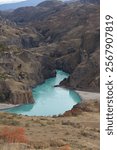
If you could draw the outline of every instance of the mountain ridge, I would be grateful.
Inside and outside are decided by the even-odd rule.
[[[44,0],[27,0],[29,1],[25,1],[16,3],[4,4],[0,5],[0,10],[4,11],[5,10],[13,10],[20,7],[31,6],[35,6]],[[38,1],[38,2],[37,3],[37,1]]]
[[[41,3],[41,2],[52,1],[54,2],[56,0],[29,0],[21,2],[6,4],[1,4],[0,6],[0,10],[3,11],[10,11],[8,10],[13,11],[15,9],[22,7],[35,6]],[[100,0],[60,0],[58,1],[65,2],[73,2],[77,1],[81,3],[93,3],[100,4]]]

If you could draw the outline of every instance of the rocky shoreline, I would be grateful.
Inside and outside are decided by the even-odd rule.
[[[76,91],[79,95],[80,96],[82,101],[93,100],[100,100],[100,93],[91,92],[83,91],[77,91],[76,89]]]
[[[98,101],[101,99],[100,98],[100,93],[89,92],[85,91],[76,91],[78,90],[74,91],[80,96],[82,104],[83,103],[84,103],[90,100],[95,101],[99,100]],[[8,109],[11,108],[20,106],[20,104],[14,105],[12,104],[0,103],[0,110]]]

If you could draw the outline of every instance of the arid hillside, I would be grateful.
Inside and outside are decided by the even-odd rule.
[[[34,102],[32,98],[31,92],[32,88],[38,84],[42,83],[48,78],[52,77],[56,75],[56,69],[60,69],[66,72],[70,73],[70,77],[66,80],[62,81],[60,85],[76,89],[94,91],[99,91],[100,70],[99,59],[100,33],[99,20],[100,12],[100,8],[99,3],[95,3],[82,1],[78,1],[66,3],[58,1],[47,1],[40,4],[35,7],[27,7],[19,8],[10,13],[4,12],[0,12],[1,17],[0,18],[0,101],[5,103],[5,101],[16,104],[19,103],[30,103]]]
[[[76,90],[80,95],[82,99],[81,103],[75,105],[72,109],[65,112],[63,115],[49,117],[33,116],[33,117],[0,112],[0,150],[99,150],[99,138],[100,132],[99,123],[100,111],[99,93],[91,93],[94,92],[99,92],[100,88],[100,60],[99,62],[100,54],[100,11],[99,0],[75,0],[67,2],[49,0],[41,3],[36,6],[26,7],[19,8],[11,12],[4,12],[0,11],[0,103],[4,103],[19,104],[23,104],[34,103],[32,92],[32,88],[40,84],[44,83],[46,79],[56,76],[56,69],[62,70],[70,74],[69,78],[62,81],[59,86],[60,86]],[[90,93],[85,92],[90,90]],[[86,95],[83,98],[82,95]]]

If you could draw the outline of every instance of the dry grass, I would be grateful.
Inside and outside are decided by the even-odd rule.
[[[0,133],[0,139],[2,140],[6,143],[28,143],[28,139],[26,137],[25,133],[25,129],[20,127],[16,128],[4,127]]]
[[[94,110],[95,111],[87,111],[89,112],[84,111],[76,116],[60,117],[32,117],[17,115],[10,114],[4,113],[0,113],[0,118],[4,119],[4,121],[0,121],[0,130],[1,132],[4,127],[14,128],[15,127],[17,126],[15,124],[3,123],[8,122],[14,120],[19,122],[21,124],[17,125],[19,128],[20,127],[25,128],[27,138],[28,138],[29,143],[22,146],[22,150],[24,149],[29,150],[99,150],[99,141],[100,141],[99,137],[100,133],[99,124],[99,118],[100,118],[98,109],[95,108],[100,106],[94,103],[96,102],[91,101],[93,102],[87,103],[88,105],[87,107]],[[4,148],[5,144],[1,140],[0,143],[2,144],[3,150],[8,150]],[[15,149],[11,149],[14,150],[20,150],[17,148]],[[28,148],[25,147],[27,146]]]

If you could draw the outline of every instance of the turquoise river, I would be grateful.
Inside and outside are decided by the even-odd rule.
[[[58,87],[54,87],[54,86],[59,84],[63,79],[68,78],[69,74],[66,73],[62,71],[58,70],[57,69],[57,73],[56,77],[48,79],[42,84],[33,89],[33,97],[35,101],[35,103],[33,104],[29,104],[23,105],[9,109],[5,110],[4,111],[13,113],[26,115],[31,116],[47,116],[58,115],[63,113],[68,110],[70,110],[73,106],[79,102],[80,102],[80,98],[77,93],[72,90],[69,90],[64,88]]]

